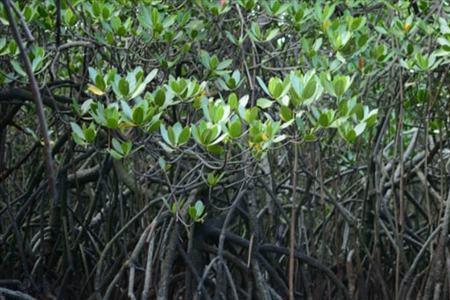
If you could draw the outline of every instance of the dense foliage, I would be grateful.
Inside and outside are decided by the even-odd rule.
[[[334,1],[224,0],[218,1],[104,0],[2,0],[0,15],[0,295],[25,299],[362,299],[442,299],[450,297],[449,254],[450,174],[448,77],[450,48],[450,7],[446,1],[380,1],[356,0]]]

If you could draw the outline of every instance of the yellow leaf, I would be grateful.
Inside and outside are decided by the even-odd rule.
[[[405,23],[403,27],[404,31],[407,31],[413,26],[409,23]]]
[[[91,84],[88,84],[88,86],[87,90],[92,93],[98,96],[100,96],[104,95],[104,92],[97,87]]]

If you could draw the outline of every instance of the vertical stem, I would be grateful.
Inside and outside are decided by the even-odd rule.
[[[293,148],[294,152],[294,156],[292,180],[292,203],[291,212],[290,235],[290,244],[289,251],[290,249],[289,258],[289,274],[288,278],[289,282],[289,300],[294,300],[295,298],[294,294],[295,294],[294,280],[295,258],[295,243],[296,211],[297,207],[296,204],[296,192],[297,180],[298,156],[297,145],[294,141]]]
[[[404,175],[404,159],[403,136],[403,104],[404,100],[403,93],[403,76],[401,68],[399,74],[400,81],[399,90],[400,103],[399,104],[399,114],[397,128],[397,141],[399,149],[400,154],[399,161],[400,174],[399,183],[399,211],[397,224],[397,247],[395,281],[395,299],[399,299],[400,280],[401,264],[403,242],[404,220],[404,183],[403,179]]]
[[[61,0],[55,0],[56,14],[56,36],[55,40],[56,44],[56,48],[58,48],[60,46],[61,42],[61,37],[60,39],[61,33]]]

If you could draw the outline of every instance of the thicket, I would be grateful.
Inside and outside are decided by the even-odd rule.
[[[449,251],[450,191],[449,106],[450,5],[445,1],[384,1],[174,0],[34,0],[24,1],[1,0],[0,19],[0,298],[37,299],[449,299],[450,294]]]

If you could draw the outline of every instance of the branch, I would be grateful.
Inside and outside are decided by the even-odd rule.
[[[30,101],[35,101],[34,98],[33,93],[25,89],[21,88],[8,88],[0,90],[0,103],[3,102],[7,103],[13,99],[25,102]],[[42,96],[41,94],[42,103],[52,108],[57,109],[66,109],[65,105],[71,103],[71,99],[64,96],[60,96],[52,95],[53,99],[50,97]]]
[[[19,291],[12,290],[5,288],[0,287],[0,296],[5,295],[12,298],[13,299],[34,300],[36,300],[37,299],[33,297]]]
[[[33,73],[31,63],[28,57],[27,52],[22,40],[11,8],[11,4],[9,0],[2,0],[5,7],[6,12],[14,38],[19,48],[26,72],[29,78],[29,82],[34,101],[35,101],[39,124],[39,126],[44,143],[44,154],[50,194],[52,201],[52,213],[55,218],[54,214],[58,196],[56,186],[56,179],[49,135],[47,122],[46,120],[43,103],[39,88],[35,77]]]

